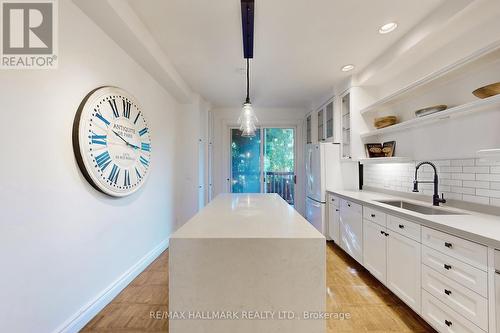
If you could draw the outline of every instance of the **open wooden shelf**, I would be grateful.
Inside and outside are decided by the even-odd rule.
[[[387,107],[392,104],[395,104],[404,99],[410,97],[411,93],[415,93],[419,88],[428,89],[435,84],[439,83],[442,78],[444,81],[449,74],[454,74],[460,71],[468,65],[472,65],[476,62],[481,62],[483,57],[486,59],[488,55],[491,56],[496,57],[498,52],[500,55],[500,41],[491,44],[486,47],[475,52],[464,58],[437,71],[433,72],[385,97],[384,97],[360,110],[360,114],[367,114],[378,110],[379,109]]]
[[[380,135],[397,132],[416,127],[427,125],[459,115],[464,115],[470,112],[477,112],[496,105],[500,105],[500,95],[496,95],[485,99],[481,99],[465,104],[454,107],[446,110],[422,117],[413,119],[387,127],[381,129],[377,129],[360,134],[363,139]]]
[[[404,163],[412,161],[412,159],[408,157],[380,157],[376,158],[361,158],[357,160],[362,164],[373,164],[392,163]]]

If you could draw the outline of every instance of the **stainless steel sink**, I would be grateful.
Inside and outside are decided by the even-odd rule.
[[[396,207],[408,210],[426,215],[466,215],[465,213],[455,212],[444,209],[427,206],[420,205],[404,201],[396,200],[382,200],[378,202]]]

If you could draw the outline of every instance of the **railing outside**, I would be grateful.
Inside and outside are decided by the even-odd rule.
[[[295,184],[294,177],[294,172],[265,172],[265,187],[266,193],[277,193],[286,201],[291,205],[294,205],[294,188]]]

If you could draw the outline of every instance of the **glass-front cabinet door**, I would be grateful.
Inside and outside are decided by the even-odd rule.
[[[334,141],[334,101],[332,100],[326,105],[325,109],[326,127],[325,131],[326,133],[326,140],[330,141]]]
[[[323,108],[317,111],[317,126],[318,142],[321,142],[325,140],[325,128],[324,124],[325,120],[324,114],[324,110]]]
[[[310,114],[306,119],[306,144],[308,144],[312,143],[312,117]]]
[[[342,159],[351,159],[351,132],[350,109],[350,95],[351,94],[347,93],[341,97],[341,104],[342,138]]]

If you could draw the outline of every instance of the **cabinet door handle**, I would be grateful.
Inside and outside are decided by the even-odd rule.
[[[450,248],[452,248],[452,243],[446,242],[445,241],[445,245],[444,243],[445,247]]]
[[[446,270],[450,270],[451,269],[451,265],[445,264],[444,263],[444,267]]]
[[[374,218],[375,218],[376,215],[375,214],[371,214],[371,217]]]
[[[444,291],[446,295],[450,295],[453,293],[449,290],[445,289]]]
[[[449,327],[452,326],[452,322],[448,320],[445,320],[445,324]]]
[[[405,227],[404,225],[400,224],[399,223],[399,228],[402,229],[406,228]]]

